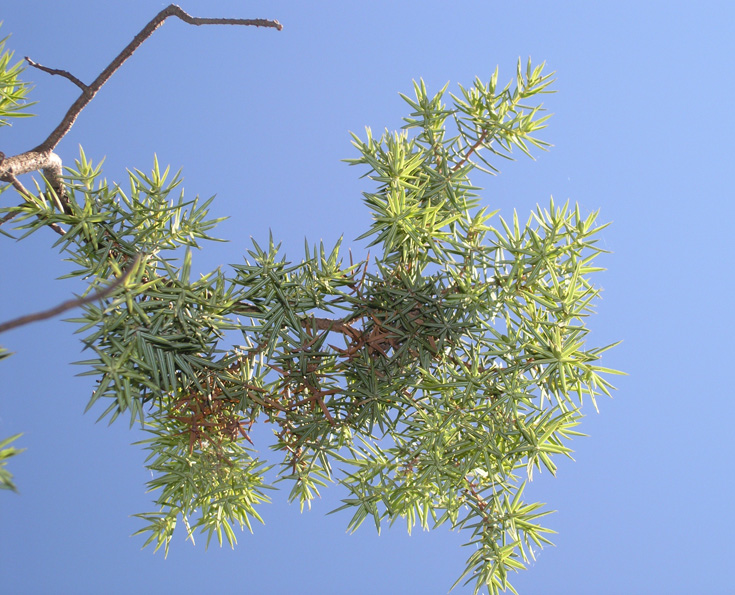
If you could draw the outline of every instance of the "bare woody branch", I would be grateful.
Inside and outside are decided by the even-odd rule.
[[[141,254],[138,254],[133,262],[124,273],[108,286],[104,289],[82,298],[68,300],[50,309],[32,314],[19,317],[0,324],[0,333],[38,321],[49,319],[62,313],[68,310],[76,308],[88,303],[106,298],[122,285],[136,268],[141,259]]]
[[[84,91],[89,88],[86,85],[73,75],[67,71],[58,69],[48,68],[34,61],[27,56],[24,58],[28,64],[33,67],[52,75],[58,75],[68,79]]]
[[[281,30],[283,26],[275,20],[257,19],[201,18],[191,16],[176,5],[171,4],[156,15],[134,38],[91,84],[84,89],[81,95],[68,110],[62,121],[43,143],[34,150],[39,152],[52,151],[72,126],[79,114],[94,97],[101,88],[132,54],[171,16],[175,16],[188,24],[197,25],[231,25],[269,27]]]
[[[266,27],[282,30],[282,26],[277,20],[257,19],[209,18],[193,17],[176,5],[171,4],[157,14],[112,61],[92,83],[87,85],[66,71],[45,67],[27,58],[28,63],[32,66],[53,75],[63,76],[82,89],[81,95],[70,107],[60,123],[42,143],[32,150],[0,161],[0,180],[10,182],[9,174],[16,176],[35,171],[44,170],[44,175],[59,196],[63,196],[61,180],[61,167],[59,158],[53,154],[53,150],[72,127],[80,113],[124,62],[160,27],[167,18],[174,16],[191,25],[228,25]]]

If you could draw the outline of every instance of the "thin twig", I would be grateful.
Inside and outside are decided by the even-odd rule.
[[[282,26],[277,20],[252,19],[208,18],[193,17],[184,11],[177,5],[171,4],[156,15],[113,60],[91,84],[83,88],[81,96],[73,103],[60,123],[44,142],[34,150],[40,152],[52,151],[73,125],[80,113],[110,78],[122,65],[163,23],[169,16],[174,16],[191,25],[232,25],[266,27],[282,30]],[[61,70],[55,74],[61,74]]]
[[[67,71],[58,69],[48,68],[34,61],[26,55],[25,59],[28,64],[33,67],[53,75],[58,75],[68,79],[85,92],[89,87],[73,75]]]
[[[142,257],[139,253],[133,262],[124,273],[106,288],[88,296],[66,301],[51,309],[19,317],[4,323],[0,324],[0,333],[34,322],[51,318],[66,311],[86,304],[94,301],[101,300],[107,297],[123,284],[136,268]]]
[[[452,172],[457,170],[468,161],[473,152],[484,142],[488,134],[488,131],[483,131],[483,132],[478,139],[477,142],[472,145],[469,150],[459,163],[457,163],[451,170]]]

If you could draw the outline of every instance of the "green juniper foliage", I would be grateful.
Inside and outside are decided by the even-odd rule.
[[[23,68],[20,62],[11,65],[13,53],[5,49],[7,37],[0,39],[0,128],[10,125],[9,119],[27,117],[32,114],[22,112],[33,104],[25,99],[31,87],[19,78]],[[3,448],[21,436],[18,434],[0,441],[0,489],[7,489],[16,491],[16,487],[12,479],[12,475],[6,468],[7,463],[5,460],[25,450],[12,447]],[[0,361],[10,356],[9,352],[0,346]],[[0,187],[0,195],[8,187],[3,183]],[[0,152],[0,162],[4,159],[4,155]],[[4,233],[0,227],[0,234]]]
[[[452,96],[444,89],[431,96],[422,82],[415,83],[413,97],[403,96],[411,112],[401,132],[352,138],[359,155],[347,162],[362,167],[373,186],[363,196],[373,221],[366,233],[375,256],[362,262],[344,262],[340,247],[307,246],[300,262],[289,261],[272,238],[266,246],[254,242],[243,264],[191,279],[192,250],[208,239],[217,221],[208,217],[210,201],[188,200],[177,189],[181,179],[155,163],[152,172],[130,171],[128,187],[108,183],[82,151],[75,167],[66,169],[64,206],[51,185],[23,195],[24,203],[1,210],[26,235],[53,224],[65,232],[56,243],[75,267],[69,275],[87,280],[92,294],[129,269],[138,254],[143,257],[121,289],[100,302],[86,304],[74,320],[89,356],[81,365],[96,380],[89,406],[98,405],[110,422],[123,415],[144,425],[154,511],[139,514],[146,543],[167,550],[179,521],[192,541],[196,532],[235,545],[235,529],[261,520],[257,506],[267,500],[269,470],[290,487],[290,498],[304,507],[331,481],[347,489],[341,509],[350,513],[349,530],[356,530],[368,517],[378,529],[403,517],[409,530],[447,525],[465,532],[472,548],[461,578],[493,594],[510,588],[508,573],[523,568],[552,531],[541,526],[542,504],[523,501],[524,486],[536,467],[555,472],[554,454],[568,455],[584,398],[608,393],[611,386],[600,374],[615,372],[597,365],[604,348],[587,348],[585,320],[599,292],[590,280],[598,254],[596,213],[584,217],[577,206],[550,204],[521,223],[516,213],[508,221],[483,207],[469,176],[476,170],[495,173],[494,159],[547,146],[535,136],[548,119],[536,100],[552,83],[542,66],[518,65],[516,81],[499,89],[497,72]],[[0,117],[18,117],[27,90],[5,53],[1,61]],[[274,428],[274,448],[283,458],[270,467],[249,442],[252,425],[266,422]],[[243,344],[233,347],[225,332],[240,331]],[[0,481],[13,488],[5,470]]]
[[[34,104],[25,99],[30,91],[30,86],[19,78],[23,69],[21,61],[11,65],[13,53],[5,49],[7,37],[0,39],[0,127],[10,125],[8,118],[19,118],[32,116],[22,111]]]
[[[12,475],[6,468],[7,463],[5,460],[24,451],[26,449],[19,449],[8,445],[20,437],[22,434],[17,434],[6,439],[0,441],[0,489],[5,489],[15,491],[17,491],[16,486],[12,479]]]

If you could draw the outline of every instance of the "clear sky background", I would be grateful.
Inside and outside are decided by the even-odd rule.
[[[423,77],[430,89],[488,78],[497,64],[503,81],[511,80],[518,57],[530,57],[557,72],[557,94],[544,97],[552,118],[542,137],[555,145],[549,152],[502,165],[500,177],[473,176],[487,204],[509,217],[515,207],[523,219],[538,202],[573,200],[613,224],[602,233],[604,298],[590,324],[592,345],[624,341],[602,364],[626,371],[613,398],[601,400],[599,415],[589,406],[581,429],[590,436],[573,442],[576,462],[561,459],[557,477],[537,476],[525,494],[558,511],[548,518],[557,547],[543,549],[536,563],[513,581],[521,594],[652,594],[733,593],[733,367],[733,184],[735,6],[732,2],[338,1],[180,0],[191,15],[279,19],[285,30],[226,27],[192,27],[170,18],[119,71],[82,114],[56,151],[71,165],[80,145],[95,162],[106,156],[105,177],[123,182],[126,167],[150,170],[155,152],[161,163],[183,168],[187,196],[217,194],[213,214],[231,216],[218,230],[230,243],[208,245],[194,257],[198,271],[241,261],[252,236],[265,241],[270,229],[294,260],[301,258],[304,239],[333,243],[341,234],[360,256],[366,246],[353,241],[370,223],[359,192],[371,189],[360,171],[339,161],[355,155],[347,131],[397,129],[408,109],[397,92],[411,92],[411,80]],[[408,536],[400,523],[378,536],[368,522],[354,535],[345,534],[348,514],[327,515],[345,494],[335,485],[302,516],[281,491],[261,511],[267,524],[240,536],[236,550],[174,540],[169,558],[143,549],[134,513],[152,510],[141,448],[130,444],[141,437],[122,420],[111,427],[95,421],[102,407],[82,416],[94,382],[69,363],[83,358],[73,325],[56,319],[2,335],[0,343],[17,354],[0,364],[0,438],[24,431],[16,446],[28,448],[10,464],[21,494],[0,493],[0,589],[5,593],[81,593],[444,594],[464,568],[466,536],[445,529]],[[0,19],[16,53],[91,81],[165,4],[157,1],[3,1]],[[19,243],[0,237],[0,321],[57,304],[83,286],[55,278],[66,272],[49,229]],[[79,92],[69,81],[29,69],[38,116],[2,130],[0,149],[10,156],[31,148],[47,136]]]

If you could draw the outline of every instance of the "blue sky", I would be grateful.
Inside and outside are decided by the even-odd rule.
[[[397,92],[411,92],[411,80],[422,76],[431,90],[488,77],[499,64],[501,80],[511,80],[518,57],[530,57],[557,72],[556,93],[544,100],[553,117],[542,137],[554,145],[550,152],[503,165],[500,177],[474,176],[487,204],[509,216],[515,207],[523,218],[536,204],[571,199],[613,224],[603,232],[603,298],[590,324],[595,345],[624,341],[603,363],[630,375],[616,378],[614,400],[601,400],[599,415],[589,406],[582,428],[589,436],[574,441],[576,463],[560,459],[558,477],[536,476],[526,493],[557,512],[548,519],[557,547],[543,549],[536,563],[513,581],[520,594],[731,593],[732,515],[728,510],[732,483],[732,335],[733,189],[733,70],[735,7],[729,2],[438,2],[269,2],[180,0],[191,15],[279,19],[285,30],[188,26],[170,19],[119,71],[82,114],[56,151],[71,165],[81,143],[90,159],[106,158],[105,177],[123,181],[126,168],[151,169],[154,152],[161,163],[183,168],[187,195],[217,196],[212,212],[231,216],[218,230],[230,243],[209,245],[194,257],[200,271],[240,261],[252,237],[266,239],[270,228],[295,260],[302,255],[303,239],[332,243],[340,236],[361,255],[365,245],[353,241],[370,223],[359,192],[370,189],[358,170],[339,161],[354,154],[347,132],[399,127],[407,109]],[[1,344],[17,354],[1,363],[0,436],[25,432],[18,444],[28,450],[11,464],[21,494],[0,493],[0,570],[7,593],[194,593],[419,594],[448,592],[469,554],[462,535],[444,529],[408,536],[399,524],[377,536],[367,522],[355,535],[346,535],[347,515],[324,516],[345,496],[335,485],[304,515],[280,493],[261,511],[267,524],[240,536],[237,549],[195,546],[175,538],[168,560],[143,546],[133,513],[151,510],[137,431],[94,423],[101,410],[82,416],[93,382],[68,363],[82,358],[73,325],[55,319],[5,334]],[[154,1],[54,1],[5,2],[0,17],[15,53],[91,81],[165,3]],[[50,230],[18,243],[0,237],[0,320],[55,305],[82,287],[56,278],[69,269],[51,246],[57,237]],[[68,81],[27,69],[26,78],[34,82],[37,117],[3,129],[0,149],[9,156],[36,146],[58,122],[78,92]]]

